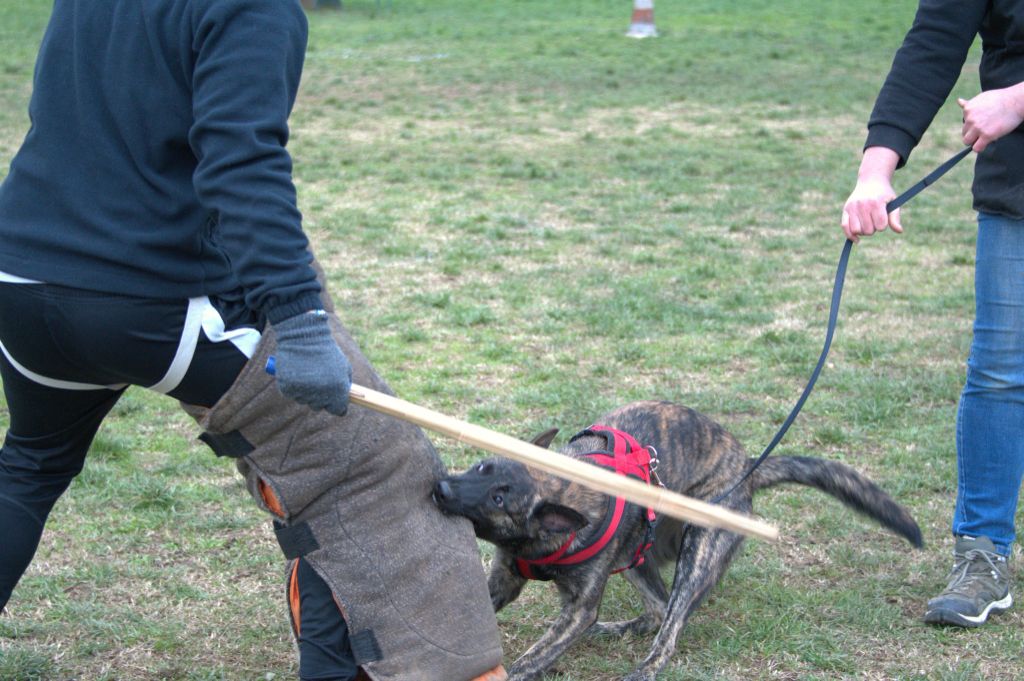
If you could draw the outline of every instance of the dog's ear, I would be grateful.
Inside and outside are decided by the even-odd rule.
[[[531,440],[532,444],[542,448],[548,448],[559,431],[559,428],[552,428],[539,434]]]
[[[564,533],[579,530],[588,524],[587,518],[575,510],[566,506],[548,502],[543,502],[532,513],[533,519],[539,523],[541,529],[554,533]]]

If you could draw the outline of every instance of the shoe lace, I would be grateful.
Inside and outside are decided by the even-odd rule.
[[[991,579],[997,582],[1001,580],[1002,576],[996,562],[999,558],[998,554],[978,549],[970,549],[962,554],[955,554],[956,561],[950,573],[947,591],[961,591],[965,590],[978,581]],[[987,563],[987,570],[982,563]]]

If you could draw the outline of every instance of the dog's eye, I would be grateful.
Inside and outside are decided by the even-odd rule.
[[[487,462],[483,462],[478,464],[476,468],[477,472],[486,475],[491,473],[492,469],[492,464]]]
[[[500,508],[504,507],[505,496],[509,491],[509,487],[504,485],[491,489],[492,500],[495,505]]]

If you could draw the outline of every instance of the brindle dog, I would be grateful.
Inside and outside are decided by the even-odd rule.
[[[605,586],[612,571],[628,565],[645,538],[646,509],[628,503],[619,530],[602,552],[581,564],[544,567],[561,595],[563,607],[555,623],[510,667],[510,681],[537,680],[584,631],[616,635],[656,633],[649,654],[626,681],[651,681],[673,655],[678,634],[694,610],[722,576],[744,538],[729,531],[706,528],[662,517],[656,525],[655,540],[645,562],[622,573],[641,594],[646,611],[639,618],[621,622],[596,621]],[[490,458],[460,475],[445,478],[435,485],[435,500],[443,511],[471,519],[478,537],[498,546],[489,574],[489,588],[495,612],[516,599],[527,580],[517,569],[516,558],[536,559],[558,550],[575,531],[574,547],[587,546],[601,527],[608,504],[607,496],[504,458]],[[630,433],[642,446],[654,446],[658,455],[657,476],[668,489],[708,501],[727,491],[753,464],[738,441],[714,421],[689,408],[666,402],[639,402],[622,407],[601,418],[598,423]],[[811,457],[771,456],[720,503],[737,512],[751,514],[753,493],[776,484],[792,482],[817,488],[882,524],[917,547],[923,546],[920,529],[908,512],[865,476],[840,463]],[[608,448],[604,437],[586,435],[569,443],[562,451],[573,458]],[[666,588],[657,566],[674,560],[675,574],[670,593]],[[534,444],[547,448],[557,430],[539,435]]]

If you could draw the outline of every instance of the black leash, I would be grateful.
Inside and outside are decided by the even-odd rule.
[[[758,458],[745,474],[724,493],[712,499],[710,503],[719,503],[743,483],[763,462],[780,442],[796,418],[813,389],[828,355],[836,326],[845,277],[850,253],[853,245],[852,241],[846,240],[838,264],[834,282],[826,338],[819,359],[803,392],[788,416],[774,437]],[[910,188],[891,201],[886,206],[886,212],[890,213],[900,207],[942,176],[972,151],[972,147],[967,146]]]

